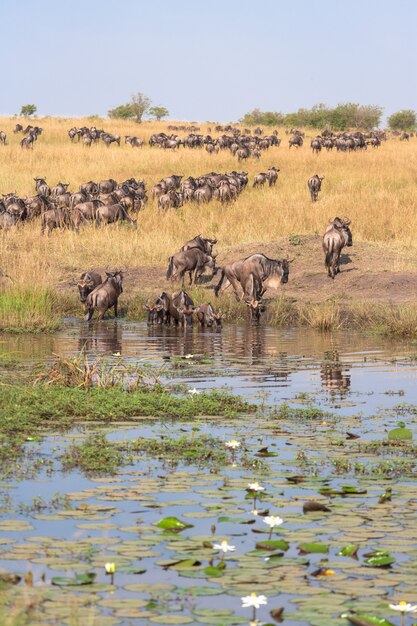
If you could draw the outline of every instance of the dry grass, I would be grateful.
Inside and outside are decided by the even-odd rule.
[[[138,228],[114,227],[98,229],[86,228],[78,235],[72,232],[54,232],[50,239],[40,237],[40,224],[27,225],[10,233],[0,235],[0,252],[3,265],[9,274],[24,282],[40,281],[47,286],[57,282],[64,273],[96,265],[121,266],[165,264],[167,256],[180,247],[184,241],[198,232],[217,236],[223,250],[241,244],[270,241],[284,235],[322,232],[328,219],[337,215],[348,215],[352,221],[355,239],[379,242],[395,242],[417,250],[417,241],[414,234],[417,230],[417,143],[407,143],[392,139],[382,145],[380,149],[351,154],[323,152],[315,157],[308,146],[308,137],[302,150],[288,149],[286,136],[281,131],[282,145],[265,152],[259,162],[250,161],[242,165],[252,180],[254,174],[273,164],[281,168],[277,189],[246,190],[234,205],[224,207],[214,202],[202,208],[192,204],[162,217],[151,201],[140,215]],[[149,187],[162,177],[173,173],[196,175],[211,171],[228,171],[241,168],[228,151],[210,156],[203,150],[180,149],[176,152],[163,151],[156,148],[133,149],[128,145],[106,147],[100,144],[88,150],[81,145],[71,144],[65,131],[73,125],[92,124],[92,120],[39,119],[44,131],[33,151],[22,151],[18,144],[20,135],[10,133],[17,120],[0,119],[0,127],[8,133],[9,145],[1,148],[2,160],[0,167],[1,192],[15,191],[24,196],[34,193],[33,176],[45,176],[51,184],[62,181],[71,183],[70,189],[75,191],[82,182],[112,177],[119,180],[132,176],[144,179]],[[166,130],[166,124],[146,123],[140,125],[130,122],[98,120],[97,124],[120,135],[135,134],[147,139],[153,131]],[[306,184],[308,177],[316,172],[325,175],[320,202],[311,204]]]
[[[240,246],[252,243],[266,243],[284,236],[322,233],[328,220],[336,215],[347,215],[351,219],[355,241],[371,241],[398,251],[399,264],[391,269],[396,271],[417,260],[417,184],[417,142],[413,139],[408,143],[390,139],[378,149],[349,154],[324,151],[316,157],[309,148],[310,134],[301,150],[288,149],[287,135],[281,129],[282,144],[263,153],[259,162],[252,160],[240,165],[228,151],[211,156],[204,150],[181,149],[176,152],[164,151],[146,145],[141,149],[133,149],[127,145],[105,147],[102,143],[87,149],[75,142],[71,144],[66,131],[73,125],[96,125],[122,136],[132,134],[147,140],[152,133],[167,129],[167,123],[136,123],[110,120],[68,119],[40,119],[36,122],[45,129],[33,150],[22,150],[19,145],[20,136],[11,133],[18,118],[1,118],[0,129],[7,131],[9,144],[0,148],[1,159],[0,168],[1,192],[15,191],[22,196],[34,194],[33,176],[45,176],[50,184],[69,182],[71,191],[77,190],[81,182],[110,178],[121,180],[132,176],[146,180],[148,189],[159,179],[172,173],[195,176],[210,171],[247,170],[252,181],[255,174],[273,164],[281,169],[276,189],[252,189],[251,184],[234,204],[226,207],[214,202],[202,207],[191,204],[163,216],[151,200],[140,215],[137,229],[123,224],[100,228],[86,227],[78,235],[71,231],[54,232],[50,238],[40,236],[40,223],[27,224],[8,232],[0,232],[0,265],[13,278],[16,289],[53,289],[84,270],[99,267],[165,266],[167,257],[174,252],[188,239],[198,233],[219,238],[220,256]],[[326,176],[319,202],[312,204],[305,181],[314,173]],[[274,318],[291,316],[286,309],[281,309]],[[207,125],[201,124],[201,132],[207,132]],[[235,307],[225,302],[222,307]],[[138,309],[143,300],[138,298]]]

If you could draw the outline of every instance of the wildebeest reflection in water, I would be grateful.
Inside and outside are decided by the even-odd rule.
[[[351,376],[347,373],[348,369],[340,360],[338,351],[329,351],[324,353],[325,359],[321,365],[320,372],[323,390],[328,392],[333,397],[338,396],[341,398],[349,392],[351,383]]]
[[[147,326],[147,337],[155,339],[146,347],[149,352],[153,350],[157,353],[163,351],[172,356],[185,356],[190,354],[201,356],[205,355],[209,357],[220,356],[223,354],[223,349],[222,334],[211,328],[191,327],[179,327]]]
[[[115,319],[111,319],[99,324],[82,325],[79,340],[79,350],[85,350],[88,352],[94,352],[100,354],[108,354],[121,353],[122,349],[122,328],[120,323]]]

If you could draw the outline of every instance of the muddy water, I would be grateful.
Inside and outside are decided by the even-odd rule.
[[[83,348],[89,352],[159,367],[162,379],[202,390],[225,387],[259,404],[258,414],[233,420],[143,424],[139,428],[111,427],[106,434],[110,441],[139,437],[193,437],[195,432],[211,434],[224,441],[237,437],[242,449],[223,467],[210,467],[142,456],[120,470],[116,477],[89,478],[77,471],[63,472],[58,459],[71,442],[83,439],[83,431],[49,437],[26,445],[34,457],[53,464],[53,469],[39,471],[35,480],[8,481],[0,486],[0,568],[34,576],[34,591],[48,600],[42,604],[42,617],[33,624],[74,623],[132,626],[156,623],[227,624],[249,623],[252,611],[241,607],[240,597],[254,592],[268,596],[268,605],[260,608],[256,617],[270,624],[269,610],[284,607],[285,624],[296,626],[323,626],[348,623],[338,616],[352,609],[401,623],[388,609],[388,603],[414,599],[417,552],[415,518],[417,507],[417,477],[415,465],[404,469],[398,463],[414,459],[405,451],[379,449],[374,455],[360,443],[386,440],[388,431],[404,413],[391,407],[417,403],[417,346],[347,332],[324,335],[303,329],[280,330],[265,326],[225,325],[221,333],[198,329],[150,328],[144,323],[106,321],[99,326],[68,320],[57,335],[32,337],[0,336],[0,353],[14,354],[31,361],[49,359],[53,353],[71,356]],[[254,553],[256,542],[269,538],[263,516],[253,516],[254,503],[245,490],[249,482],[259,481],[265,489],[257,500],[256,509],[284,518],[273,538],[283,538],[290,544],[283,557],[267,551]],[[285,401],[299,409],[313,404],[333,413],[334,417],[275,421],[267,408]],[[220,554],[206,546],[226,538],[236,549],[225,555],[227,567],[221,577],[206,575],[201,567],[218,563]],[[96,584],[80,589],[51,586],[52,577],[73,575],[88,571],[97,573]],[[166,534],[155,526],[159,520],[173,515],[193,525],[179,534]],[[384,550],[397,560],[390,568],[369,567],[364,560],[371,550]],[[312,498],[328,505],[330,512],[303,515],[302,504]],[[110,586],[103,567],[109,560],[118,566],[114,586]],[[70,508],[49,506],[57,492],[68,497]],[[203,565],[181,570],[171,569],[173,563],[192,559]],[[323,552],[301,554],[300,544],[321,543]],[[358,544],[357,559],[336,553],[349,544]],[[405,408],[407,425],[417,437],[416,416]],[[393,500],[379,505],[379,498],[387,487],[393,488]],[[243,450],[253,461],[262,458],[262,468],[243,462]],[[314,576],[320,567],[329,568],[329,576]],[[325,498],[319,491],[331,487],[336,493]],[[354,487],[358,493],[340,495],[342,489]],[[266,446],[273,457],[257,457]],[[355,432],[359,442],[348,440],[346,432]],[[41,498],[46,508],[34,506],[34,498]],[[301,476],[299,484],[287,480],[293,476]]]
[[[145,322],[107,321],[99,325],[67,320],[62,330],[54,335],[26,336],[0,336],[0,352],[15,354],[33,360],[49,358],[53,353],[70,356],[84,349],[91,354],[119,355],[133,362],[148,363],[161,369],[162,378],[168,372],[171,379],[177,379],[199,389],[226,387],[256,402],[277,402],[292,398],[299,394],[313,394],[317,399],[343,411],[343,401],[348,398],[361,406],[361,411],[367,414],[381,405],[388,406],[398,403],[398,394],[403,395],[410,402],[417,401],[417,345],[364,335],[350,331],[324,334],[308,329],[278,329],[262,325],[225,325],[220,333],[198,328],[187,329],[148,327]],[[194,358],[186,359],[191,354]]]

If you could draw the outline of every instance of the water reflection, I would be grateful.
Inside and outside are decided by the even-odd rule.
[[[324,335],[308,328],[279,329],[260,324],[225,324],[221,332],[208,328],[183,328],[156,326],[148,327],[146,323],[111,319],[100,323],[66,319],[63,329],[56,334],[31,336],[0,335],[0,352],[19,354],[33,361],[49,357],[54,353],[69,357],[85,348],[88,353],[104,355],[120,354],[129,360],[146,362],[159,368],[165,365],[170,376],[201,388],[211,388],[226,385],[235,392],[256,397],[256,394],[268,392],[270,401],[279,402],[303,393],[316,394],[318,400],[328,404],[348,404],[340,402],[348,396],[364,397],[375,390],[381,395],[390,390],[393,405],[398,399],[395,394],[402,390],[410,392],[410,401],[414,401],[417,367],[416,361],[408,359],[407,355],[415,352],[415,347],[410,344],[366,336],[350,331]],[[172,358],[194,355],[195,359],[187,360],[184,368],[174,368],[169,364]]]
[[[324,357],[325,359],[320,367],[320,374],[323,390],[327,392],[332,398],[338,397],[343,398],[349,392],[351,384],[351,377],[349,373],[349,368],[341,362],[339,352],[336,350],[325,352]]]

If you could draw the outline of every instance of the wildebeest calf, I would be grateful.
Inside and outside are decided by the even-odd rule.
[[[102,279],[101,275],[97,272],[93,271],[88,271],[90,272],[85,272],[81,275],[77,285],[79,292],[80,302],[85,305],[88,295],[97,287],[102,284]]]

